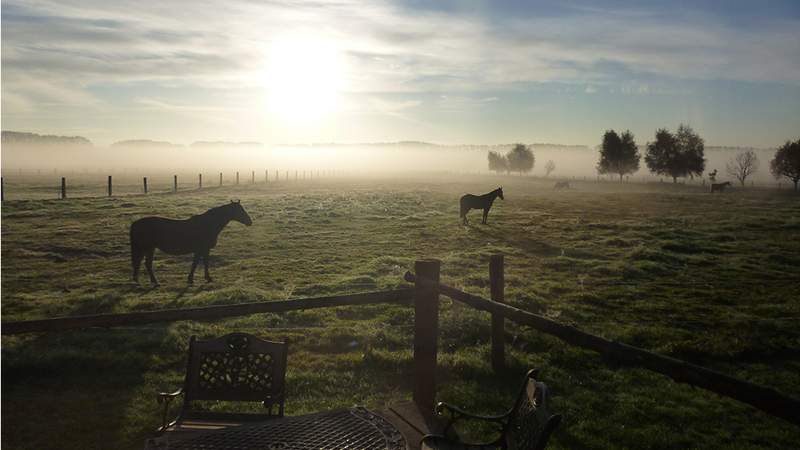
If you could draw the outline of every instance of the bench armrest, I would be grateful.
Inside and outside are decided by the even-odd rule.
[[[164,431],[171,426],[174,425],[175,421],[169,422],[167,421],[167,417],[169,405],[173,399],[183,394],[183,387],[173,392],[161,392],[157,393],[157,402],[164,405],[162,419],[162,425],[159,429],[159,431]]]
[[[450,418],[448,419],[442,433],[446,435],[454,423],[462,419],[483,421],[488,422],[492,422],[503,427],[505,426],[511,411],[498,415],[481,415],[470,413],[453,405],[443,402],[439,402],[436,407],[435,410],[437,416],[444,416],[446,410]]]

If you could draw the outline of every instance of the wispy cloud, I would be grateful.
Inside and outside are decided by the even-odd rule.
[[[572,83],[585,94],[612,92],[644,94],[662,91],[677,80],[727,80],[800,86],[800,23],[795,16],[762,14],[753,27],[725,17],[725,9],[700,8],[692,13],[671,11],[666,7],[653,8],[535,2],[518,12],[503,4],[474,2],[478,6],[468,9],[459,3],[422,8],[392,1],[363,2],[352,0],[308,2],[282,1],[189,1],[159,2],[87,0],[9,0],[2,3],[3,116],[35,112],[56,102],[79,108],[98,104],[115,105],[124,91],[166,111],[186,111],[174,105],[188,105],[186,90],[208,97],[204,111],[210,114],[242,107],[241,100],[259,97],[263,88],[263,68],[270,42],[286,35],[313,35],[335,44],[347,62],[347,90],[355,110],[385,114],[425,107],[418,98],[421,94],[442,95],[428,106],[449,110],[480,107],[485,101],[495,102],[498,92],[524,92],[531,83]]]

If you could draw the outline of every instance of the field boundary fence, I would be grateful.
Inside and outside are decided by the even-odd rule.
[[[415,285],[410,288],[334,296],[140,312],[63,317],[25,321],[3,322],[0,327],[2,335],[17,335],[27,333],[57,332],[94,327],[126,327],[153,323],[192,320],[209,320],[265,313],[278,313],[307,309],[378,304],[396,304],[414,307],[413,366],[413,398],[420,411],[432,413],[435,401],[439,324],[439,302],[442,295],[481,311],[491,313],[491,367],[498,372],[504,370],[506,337],[504,322],[508,320],[562,340],[572,345],[599,353],[605,360],[622,366],[645,369],[738,401],[796,425],[800,426],[800,401],[783,394],[772,388],[744,381],[704,367],[594,335],[530,312],[505,304],[504,257],[499,254],[490,256],[489,271],[491,300],[471,294],[439,282],[440,262],[436,260],[417,260],[413,272],[406,272],[404,280]]]
[[[178,174],[157,176],[121,175],[126,181],[121,184],[116,182],[114,175],[105,175],[105,182],[95,181],[87,196],[86,192],[86,182],[79,182],[79,190],[83,194],[73,195],[74,190],[68,182],[71,178],[80,180],[84,177],[90,177],[98,174],[90,174],[54,175],[53,190],[53,199],[61,200],[112,197],[124,197],[134,195],[160,194],[196,191],[227,186],[237,186],[246,184],[240,182],[240,171],[235,171],[234,180],[228,184],[224,183],[223,172],[218,172],[219,176],[218,186],[207,181],[214,179],[207,176],[205,184],[203,176],[211,174],[207,171],[197,173],[196,182],[191,182],[190,186],[182,185],[178,181],[185,184],[184,179],[191,179],[191,175],[181,174],[180,179]],[[343,170],[335,169],[309,170],[295,171],[294,181],[309,181],[346,176],[348,172]],[[287,169],[285,179],[279,176],[280,170],[275,170],[274,177],[270,177],[270,170],[265,168],[263,180],[256,178],[256,171],[252,170],[248,185],[266,184],[291,181]],[[170,179],[169,188],[164,187],[157,191],[153,182],[157,178]],[[0,181],[0,201],[5,201],[6,187],[6,176],[1,176]],[[120,193],[114,193],[120,185],[128,189]],[[36,174],[37,179],[46,179],[46,175]],[[42,193],[42,185],[36,184],[37,191]],[[134,178],[139,178],[140,182],[130,182]],[[138,184],[138,188],[133,188],[134,184]],[[25,177],[20,174],[19,179]],[[162,184],[167,185],[165,180]]]

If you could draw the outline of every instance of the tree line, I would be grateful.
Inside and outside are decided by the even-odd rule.
[[[664,127],[656,131],[655,140],[645,145],[644,161],[649,171],[657,175],[671,177],[676,184],[678,178],[702,176],[706,168],[704,140],[690,126],[681,124],[674,133]],[[605,132],[599,150],[599,159],[596,169],[599,174],[611,174],[619,176],[620,181],[627,175],[633,174],[639,170],[642,156],[633,134],[628,130],[619,134],[612,129]],[[499,173],[517,172],[521,174],[529,172],[534,168],[535,157],[531,148],[522,144],[515,144],[511,150],[505,155],[492,151],[488,152],[488,162],[489,170]],[[777,180],[784,177],[792,181],[796,191],[800,180],[800,138],[796,141],[788,141],[777,149],[770,163],[770,171]],[[738,154],[727,163],[726,168],[727,174],[736,179],[744,186],[747,178],[759,169],[759,160],[751,149]],[[555,170],[555,164],[551,159],[545,166],[546,177]],[[708,173],[711,182],[715,182],[717,170]]]

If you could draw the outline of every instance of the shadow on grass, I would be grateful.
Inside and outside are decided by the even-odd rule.
[[[54,448],[140,448],[149,428],[145,427],[133,431],[134,437],[130,435],[132,422],[142,422],[137,418],[131,419],[128,409],[129,405],[136,402],[138,393],[146,387],[146,373],[155,370],[159,372],[169,370],[167,360],[156,355],[164,352],[168,338],[166,326],[148,328],[101,330],[96,329],[42,335],[32,338],[4,338],[2,350],[3,369],[2,426],[2,447],[43,449]],[[158,418],[153,410],[153,423]]]

